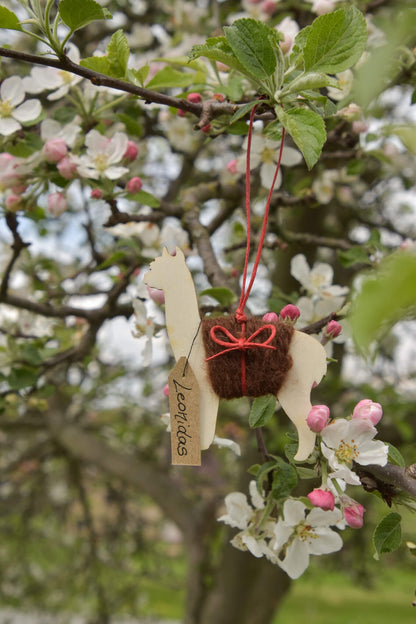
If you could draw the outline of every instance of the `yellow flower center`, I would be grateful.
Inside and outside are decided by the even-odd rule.
[[[108,163],[108,159],[106,155],[101,153],[97,155],[94,159],[94,163],[96,167],[97,170],[101,173],[102,173],[107,169]]]
[[[339,445],[335,452],[335,456],[339,462],[343,463],[350,464],[357,458],[359,454],[357,448],[357,446],[352,438],[351,443],[344,442],[346,441],[341,440]]]
[[[301,523],[296,527],[295,531],[296,535],[303,541],[305,541],[308,539],[315,539],[318,537],[316,534],[314,529],[308,524]]]
[[[68,84],[70,83],[72,79],[72,75],[68,72],[64,70],[59,70],[59,72],[58,72],[64,84]]]
[[[276,156],[276,150],[272,148],[268,147],[264,147],[262,150],[261,155],[261,159],[263,163],[269,163],[273,164],[275,162]]]
[[[10,100],[0,100],[0,117],[10,117],[13,110],[13,106],[11,104]]]

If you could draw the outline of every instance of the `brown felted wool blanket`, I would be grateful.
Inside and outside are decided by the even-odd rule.
[[[217,325],[225,328],[237,341],[241,334],[241,324],[232,316],[212,318],[203,318],[201,327],[206,359],[218,353],[222,353],[206,362],[209,376],[214,392],[222,398],[229,399],[240,397],[244,395],[252,397],[260,396],[270,393],[276,395],[292,365],[292,359],[289,353],[289,346],[294,330],[293,326],[286,322],[279,321],[268,323],[257,317],[248,317],[246,322],[245,335],[248,339],[260,328],[266,325],[274,325],[276,329],[276,336],[268,343],[276,349],[253,347],[242,351],[238,349],[232,350],[227,349],[224,345],[218,344],[212,339],[210,334],[211,328]],[[249,341],[253,343],[265,343],[271,334],[270,328],[265,328],[261,333]],[[226,333],[217,328],[214,335],[222,341],[236,345]],[[246,391],[243,393],[242,384],[241,361],[245,357],[246,385]]]

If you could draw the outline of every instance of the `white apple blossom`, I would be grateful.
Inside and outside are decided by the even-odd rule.
[[[43,141],[59,138],[63,139],[68,147],[73,147],[77,139],[81,133],[81,118],[77,115],[70,123],[63,125],[52,119],[46,119],[40,124],[41,137]]]
[[[146,337],[145,345],[141,354],[141,362],[143,366],[147,366],[150,364],[152,357],[152,340],[155,330],[155,325],[153,319],[147,315],[147,311],[144,302],[139,299],[135,299],[133,303],[134,315],[135,331],[133,335],[137,338]]]
[[[238,492],[232,492],[226,496],[225,501],[227,513],[218,519],[228,525],[242,530],[234,536],[231,542],[232,546],[244,551],[248,551],[256,557],[268,556],[271,560],[275,554],[270,550],[267,542],[272,536],[272,529],[274,526],[274,522],[268,521],[263,524],[261,523],[265,505],[264,499],[258,491],[256,483],[253,479],[250,483],[249,487],[252,505],[250,505],[245,494]]]
[[[322,297],[326,296],[334,296],[339,297],[347,294],[349,290],[348,287],[343,287],[336,285],[332,285],[333,275],[333,267],[327,263],[319,262],[315,262],[312,268],[309,267],[306,258],[303,254],[296,254],[291,261],[291,274],[296,280],[300,282],[307,292],[311,295],[318,295]]]
[[[118,179],[129,172],[128,168],[117,165],[122,159],[127,148],[128,139],[127,135],[121,132],[116,132],[112,138],[108,138],[100,133],[96,130],[91,130],[86,136],[85,142],[87,149],[86,153],[76,159],[78,174],[83,177],[95,179],[104,178],[112,180]]]
[[[342,514],[338,508],[333,511],[325,511],[319,508],[315,508],[308,512],[307,508],[301,501],[288,499],[283,506],[283,518],[279,519],[274,529],[274,539],[271,543],[271,547],[278,553],[277,560],[278,565],[293,579],[299,578],[307,568],[309,564],[310,555],[320,555],[338,551],[342,548],[342,538],[331,527],[336,525],[342,518]]]
[[[330,98],[339,101],[348,95],[351,89],[353,82],[353,75],[352,70],[348,69],[335,75],[338,80],[338,87],[328,87],[328,94]]]
[[[33,122],[38,118],[42,111],[40,101],[35,99],[30,99],[23,102],[25,95],[25,91],[22,79],[16,75],[5,79],[1,84],[0,89],[0,134],[7,136],[12,134],[21,128],[23,123]]]
[[[27,92],[37,94],[46,91],[53,91],[47,97],[48,100],[53,101],[57,100],[65,96],[73,86],[79,83],[82,79],[82,77],[63,70],[51,67],[42,67],[36,66],[31,69],[30,75],[23,78],[24,87]],[[67,55],[73,62],[78,64],[80,61],[80,55],[78,49],[71,43]]]
[[[357,474],[352,470],[353,462],[362,465],[374,464],[383,466],[387,463],[388,453],[388,446],[381,441],[372,440],[378,432],[369,419],[358,419],[348,420],[339,418],[333,421],[321,431],[321,450],[333,471],[329,477],[340,478],[352,485],[360,485],[360,480]]]
[[[250,168],[254,169],[260,166],[260,180],[263,187],[269,190],[273,180],[279,155],[280,146],[280,142],[272,140],[260,134],[256,134],[252,137],[250,157]],[[281,166],[294,166],[298,164],[302,161],[302,155],[298,150],[289,146],[285,146],[283,150],[281,162]],[[238,173],[245,173],[246,169],[246,156],[245,153],[237,158],[236,166]],[[282,182],[281,168],[279,170],[274,188],[278,189]],[[247,152],[248,139],[246,138],[243,144],[243,151]]]

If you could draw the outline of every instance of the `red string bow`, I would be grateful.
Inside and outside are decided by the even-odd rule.
[[[276,346],[270,345],[276,334],[276,327],[271,324],[265,324],[248,337],[241,335],[238,338],[234,336],[224,327],[220,325],[213,326],[210,331],[210,337],[215,343],[225,347],[225,349],[209,357],[206,361],[208,361],[219,356],[235,350],[245,351],[251,348],[266,348],[276,350]],[[270,330],[270,336],[263,342],[253,342],[254,339],[260,334],[264,332],[264,330]],[[229,341],[225,341],[217,337],[217,332],[219,331],[226,335],[229,339]]]

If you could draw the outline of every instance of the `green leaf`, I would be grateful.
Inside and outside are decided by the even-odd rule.
[[[233,115],[230,121],[230,124],[232,124],[243,117],[250,113],[253,108],[260,103],[256,100],[251,102],[250,102],[239,107],[238,109]]]
[[[249,416],[249,425],[253,428],[261,427],[267,424],[274,414],[276,409],[276,397],[271,394],[267,394],[267,395],[256,397],[253,402]]]
[[[29,367],[20,367],[18,368],[14,368],[8,376],[7,380],[11,389],[16,390],[23,389],[27,387],[32,386],[36,383],[38,372],[36,369]]]
[[[130,114],[120,113],[116,115],[119,120],[125,125],[128,135],[133,135],[139,138],[141,138],[143,134],[143,129],[141,125],[137,120],[132,118]]]
[[[43,360],[39,351],[33,344],[28,343],[28,344],[23,345],[20,351],[19,355],[19,359],[23,360],[29,364],[35,366],[41,364]]]
[[[246,73],[244,66],[239,62],[232,49],[225,37],[211,37],[206,40],[205,44],[197,45],[193,46],[188,56],[192,60],[197,58],[203,56],[213,61],[217,61],[223,63],[229,67],[237,70]]]
[[[408,151],[415,155],[416,155],[416,127],[413,125],[397,125],[393,126],[388,126],[387,130],[399,137],[399,138]]]
[[[402,455],[398,449],[396,447],[389,443],[387,443],[388,447],[388,458],[389,462],[404,468],[406,467],[406,463]]]
[[[94,0],[61,0],[58,6],[58,10],[61,18],[66,25],[73,31],[77,30],[96,20],[103,19],[108,19],[112,17],[108,10],[102,7]]]
[[[15,14],[4,6],[0,6],[0,28],[15,30],[22,31],[22,28],[20,24],[19,20]]]
[[[356,296],[353,302],[350,318],[351,329],[357,348],[364,352],[368,351],[370,344],[382,336],[398,321],[408,315],[415,318],[416,288],[416,255],[407,251],[399,251],[392,254],[381,262],[377,271],[370,273],[362,282],[360,291]]]
[[[158,198],[144,190],[141,190],[136,193],[129,195],[127,199],[136,201],[141,204],[149,206],[153,208],[156,208],[160,206],[160,201]]]
[[[134,69],[130,69],[129,72],[129,76],[132,81],[137,81],[142,88],[148,76],[150,69],[150,64],[146,64],[140,68],[136,70]]]
[[[342,265],[346,267],[351,267],[357,264],[371,264],[368,254],[362,247],[357,245],[346,251],[342,251],[338,252],[338,257]]]
[[[168,66],[158,71],[148,83],[147,82],[146,88],[157,90],[163,88],[186,87],[194,83],[194,75],[190,73],[185,73]]]
[[[373,535],[373,543],[376,551],[374,558],[379,559],[381,554],[395,551],[400,546],[401,540],[401,516],[397,513],[390,513],[382,519],[382,520],[376,528]]]
[[[209,288],[204,290],[199,293],[199,296],[207,295],[213,298],[220,303],[220,305],[227,307],[231,305],[236,299],[235,293],[231,290],[225,287],[215,287]]]
[[[232,25],[224,28],[226,38],[239,62],[244,66],[246,70],[257,79],[266,79],[275,72],[277,65],[276,55],[271,43],[272,36],[274,37],[274,42],[277,34],[274,30],[273,36],[272,30],[262,22],[249,18],[244,18],[234,21]]]
[[[380,25],[385,34],[385,43],[374,48],[364,63],[357,68],[352,95],[352,100],[361,106],[365,108],[378,96],[380,92],[391,84],[402,69],[401,56],[400,50],[406,45],[414,46],[413,40],[416,27],[416,11],[413,7],[400,12],[397,7],[392,7],[389,20],[389,13],[385,22]]]
[[[314,72],[310,73],[302,74],[286,85],[282,91],[282,97],[287,94],[295,93],[297,94],[304,90],[312,90],[330,86],[333,87],[338,87],[338,82],[335,78],[328,76],[324,73],[320,72]]]
[[[119,78],[124,78],[126,75],[128,59],[129,59],[130,51],[127,39],[122,30],[120,29],[113,34],[107,47],[107,57],[112,75]]]
[[[290,494],[297,484],[298,480],[296,469],[290,464],[286,462],[281,458],[277,458],[277,468],[273,476],[272,495],[277,500],[285,500]]]
[[[318,17],[311,25],[303,50],[305,71],[319,71],[329,73],[335,73],[343,71],[352,66],[359,60],[365,48],[367,37],[367,28],[365,20],[361,12],[354,7],[340,8],[333,12]]]
[[[326,133],[324,121],[317,113],[305,108],[294,108],[285,112],[278,105],[275,110],[279,119],[291,136],[302,153],[309,169],[317,162],[322,151],[326,138]]]
[[[107,75],[111,75],[111,69],[110,64],[106,56],[94,56],[92,57],[88,57],[80,61],[80,65],[98,73],[101,73]]]

